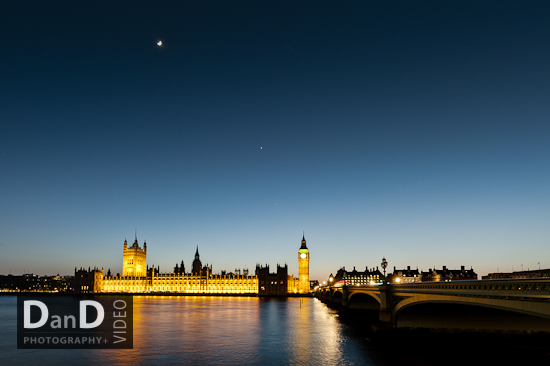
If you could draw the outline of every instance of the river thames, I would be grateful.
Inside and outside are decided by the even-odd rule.
[[[0,364],[29,365],[38,363],[42,365],[126,365],[130,364],[145,365],[176,364],[201,365],[396,365],[405,363],[422,365],[461,362],[479,351],[479,346],[474,350],[463,349],[458,353],[455,345],[445,342],[446,335],[405,335],[402,339],[393,336],[391,340],[372,339],[367,332],[361,332],[353,321],[343,321],[336,312],[314,298],[284,298],[181,296],[134,296],[134,349],[127,350],[17,350],[16,296],[0,296]],[[525,361],[533,355],[533,350],[523,349],[518,352],[508,350],[509,357],[519,356]],[[498,360],[501,349],[491,348],[489,360]],[[452,356],[445,360],[441,360],[442,355]]]

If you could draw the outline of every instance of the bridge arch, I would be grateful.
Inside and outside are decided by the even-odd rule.
[[[548,305],[543,302],[530,302],[478,297],[459,297],[440,295],[421,295],[410,297],[401,301],[394,306],[392,313],[392,323],[398,327],[414,327],[474,329],[504,329],[510,327],[510,322],[514,323],[514,329],[529,331],[548,331],[550,327],[550,315],[548,315]],[[450,311],[453,316],[448,316]]]
[[[351,309],[356,309],[375,310],[379,311],[381,306],[381,301],[379,297],[373,294],[366,292],[350,292],[348,300],[348,307]]]
[[[339,289],[338,290],[334,290],[332,293],[331,300],[334,302],[342,302],[343,298],[343,291]]]
[[[360,291],[350,291],[349,300],[350,301],[352,301],[355,296],[355,299],[359,298],[357,297],[361,298],[364,296],[371,298],[375,300],[380,304],[381,302],[379,294],[375,293],[366,292]]]

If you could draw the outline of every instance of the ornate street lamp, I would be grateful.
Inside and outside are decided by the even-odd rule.
[[[381,265],[383,269],[384,277],[384,283],[386,283],[386,270],[388,263],[385,258],[386,257],[383,257]]]

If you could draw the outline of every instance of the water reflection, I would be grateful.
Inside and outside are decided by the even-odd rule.
[[[161,297],[140,296],[134,298],[134,349],[115,352],[105,351],[94,353],[94,358],[98,363],[104,361],[106,356],[110,364],[147,363],[161,363],[182,362],[190,364],[253,364],[257,362],[257,357],[253,350],[258,348],[257,328],[258,330],[260,302],[259,298],[235,297],[175,297],[171,296]]]
[[[290,299],[226,297],[135,297],[135,311],[134,338],[135,349],[125,354],[120,354],[110,361],[117,363],[138,362],[142,360],[154,360],[158,362],[183,362],[193,364],[261,364],[265,365],[296,364],[368,364],[369,357],[360,340],[351,338],[343,333],[343,327],[324,305],[313,299],[288,298]]]
[[[16,350],[15,305],[7,310],[7,317],[14,317],[5,325],[6,314],[2,313],[1,323],[3,327],[8,325],[9,334],[1,335],[0,342],[8,339],[9,356],[21,364],[32,364],[37,358],[54,363],[71,363],[78,359],[78,364],[107,364],[111,365],[144,364],[197,364],[222,365],[233,364],[292,365],[296,364],[351,365],[374,364],[364,339],[348,336],[346,329],[330,311],[316,299],[308,298],[268,299],[253,297],[219,297],[135,296],[134,301],[134,350]]]

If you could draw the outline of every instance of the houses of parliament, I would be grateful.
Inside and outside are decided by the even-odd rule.
[[[310,292],[309,271],[309,254],[304,235],[298,252],[299,274],[298,278],[288,275],[288,265],[281,266],[277,265],[277,273],[270,273],[268,264],[264,266],[257,264],[255,275],[250,275],[247,270],[236,269],[234,274],[223,271],[219,274],[212,274],[212,266],[203,266],[200,259],[199,251],[197,247],[190,272],[186,272],[183,261],[175,266],[173,272],[161,273],[158,267],[147,265],[147,242],[140,248],[137,237],[130,247],[125,239],[123,250],[123,265],[122,276],[112,276],[109,269],[108,274],[96,268],[75,270],[75,291],[79,293],[170,293],[193,294],[247,294],[268,295],[306,294]]]

